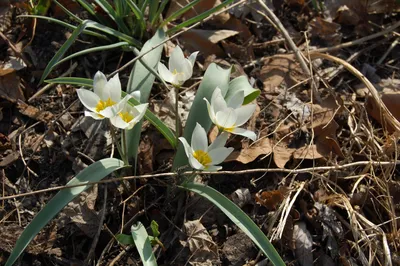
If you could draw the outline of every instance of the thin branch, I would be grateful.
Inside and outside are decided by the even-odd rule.
[[[362,161],[350,163],[342,165],[327,166],[293,169],[269,168],[260,168],[244,170],[234,171],[204,172],[196,172],[196,174],[203,175],[240,175],[253,173],[257,173],[278,172],[292,174],[307,173],[311,173],[335,170],[333,171],[341,170],[352,167],[363,166],[369,165],[372,166],[391,166],[400,164],[400,160],[396,161]],[[0,201],[3,200],[16,198],[28,196],[36,194],[77,187],[84,186],[92,186],[90,185],[109,183],[119,181],[137,179],[146,179],[164,177],[169,177],[186,176],[194,174],[190,171],[182,173],[171,172],[167,173],[152,174],[136,176],[130,176],[108,179],[95,182],[88,182],[83,184],[79,184],[70,186],[59,186],[30,192],[7,196],[0,197]]]

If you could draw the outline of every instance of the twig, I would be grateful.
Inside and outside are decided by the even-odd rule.
[[[44,93],[45,92],[54,86],[55,86],[56,83],[50,83],[48,84],[38,91],[31,97],[28,100],[28,102],[32,102],[32,100],[33,100]],[[65,77],[71,74],[73,74],[72,73],[78,65],[78,64],[76,61],[68,70],[61,75],[59,76],[61,77]]]
[[[386,58],[388,55],[397,45],[399,43],[400,37],[396,38],[398,39],[395,39],[390,46],[385,52],[379,60],[378,59],[377,65],[383,64],[382,63]]]
[[[240,175],[254,173],[259,173],[276,172],[292,174],[307,173],[326,171],[333,171],[341,170],[352,167],[363,166],[391,166],[400,164],[400,160],[396,161],[362,161],[350,163],[342,165],[326,166],[305,168],[293,169],[269,168],[260,168],[244,170],[235,171],[203,172],[196,172],[196,174],[211,175]],[[93,182],[89,182],[82,184],[73,185],[69,186],[60,186],[14,195],[0,197],[0,200],[3,200],[28,196],[36,194],[48,192],[77,187],[84,186],[90,186],[96,184],[101,184],[108,183],[125,180],[140,179],[146,179],[164,177],[175,177],[179,175],[184,176],[192,175],[194,172],[186,172],[178,174],[179,173],[170,172],[168,173],[150,174],[146,175],[134,176],[130,176],[115,178]]]

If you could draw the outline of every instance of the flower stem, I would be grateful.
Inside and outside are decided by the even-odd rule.
[[[176,142],[178,145],[180,133],[180,124],[179,107],[179,86],[174,86],[175,94],[175,110],[176,126],[175,130],[176,138]]]

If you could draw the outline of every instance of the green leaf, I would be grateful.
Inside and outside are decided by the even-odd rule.
[[[157,238],[160,234],[159,230],[159,226],[157,222],[153,220],[152,219],[151,224],[150,226],[152,231],[153,237]]]
[[[104,25],[109,26],[111,26],[110,25],[106,19],[101,15],[97,14],[94,7],[88,2],[85,0],[77,0],[82,7],[86,9],[86,11],[97,19],[97,21]]]
[[[199,15],[196,16],[181,23],[170,30],[166,31],[169,35],[174,33],[185,27],[187,27],[201,21],[212,14],[216,12],[225,6],[233,2],[235,0],[227,0],[225,1],[219,5],[204,12]]]
[[[71,12],[69,10],[56,0],[52,0],[70,17],[71,18],[72,18],[79,23],[80,23],[84,20],[81,19],[77,16]]]
[[[6,263],[6,266],[10,266],[14,264],[23,251],[32,240],[47,223],[61,211],[63,207],[67,205],[71,201],[82,192],[92,186],[90,184],[85,186],[80,186],[71,188],[67,188],[60,191],[54,196],[34,218],[26,228],[18,239],[11,254]],[[97,161],[86,168],[70,181],[66,185],[70,186],[99,181],[108,175],[124,166],[122,161],[112,158],[108,158]]]
[[[131,37],[119,32],[93,21],[88,20],[84,20],[73,32],[67,40],[57,52],[48,64],[43,74],[39,83],[42,83],[43,81],[49,74],[70,47],[85,28],[93,28],[122,39],[132,44],[140,45],[140,43]]]
[[[144,31],[146,28],[146,22],[144,18],[144,16],[142,12],[139,8],[134,2],[133,0],[127,0],[126,2],[129,6],[139,22],[141,30]]]
[[[177,144],[176,141],[175,136],[171,129],[164,123],[154,114],[150,110],[146,110],[145,116],[144,117],[167,139],[173,148],[175,148]],[[44,81],[48,83],[62,84],[66,84],[79,86],[83,86],[87,87],[92,88],[93,84],[93,80],[91,79],[71,77],[62,77],[54,79],[46,80]],[[142,103],[133,98],[128,101],[133,105],[138,105]],[[122,92],[122,97],[126,96],[126,92]]]
[[[107,0],[95,0],[95,1],[112,20],[117,24],[119,29],[126,34],[130,34],[130,30],[129,29],[126,25],[123,20],[123,17],[120,17],[110,4],[109,4]]]
[[[160,46],[143,56],[141,61],[136,62],[131,72],[128,83],[127,89],[127,93],[131,93],[139,89],[141,95],[140,103],[147,103],[155,78],[142,62],[146,62],[147,66],[154,70],[161,58],[162,46]],[[140,122],[131,130],[127,130],[126,134],[127,138],[127,143],[128,150],[127,152],[129,157],[134,159],[136,163],[137,152],[139,144],[142,122]],[[162,30],[158,30],[154,36],[149,40],[145,43],[141,51],[143,53],[148,51],[165,40],[165,34]]]
[[[285,264],[282,259],[268,239],[260,229],[245,212],[244,212],[236,205],[226,197],[222,194],[216,190],[208,186],[201,184],[189,182],[188,183],[184,183],[181,187],[187,190],[194,192],[210,201],[229,217],[228,218],[240,228],[260,249],[271,261],[274,265],[278,266],[284,266]]]
[[[240,76],[230,81],[229,86],[229,88],[226,97],[225,95],[225,100],[227,101],[232,98],[235,93],[239,91],[243,91],[245,96],[245,98],[243,104],[244,105],[249,103],[256,99],[259,95],[260,94],[260,90],[256,89],[253,88],[250,84],[246,76]]]
[[[34,8],[34,14],[39,15],[46,15],[49,8],[51,4],[51,1],[49,0],[39,0],[37,5]]]
[[[135,243],[132,236],[133,235],[119,234],[115,236],[117,241],[121,244],[126,245],[134,245]]]
[[[131,233],[137,249],[141,259],[144,266],[157,266],[156,258],[155,257],[153,253],[152,246],[151,246],[147,232],[143,225],[139,222],[136,226],[132,225],[131,229]]]
[[[85,54],[112,49],[130,45],[126,42],[119,42],[113,44],[95,47],[86,49],[73,54],[68,56],[57,62],[54,66],[54,67],[62,63],[71,59]]]
[[[49,17],[44,16],[32,15],[21,15],[17,17],[24,17],[37,18],[47,20],[51,22],[53,22],[70,29],[74,30],[78,27],[60,20]],[[100,38],[110,41],[111,41],[108,37],[99,33],[85,29],[82,33],[86,34]]]
[[[184,7],[180,9],[179,9],[172,14],[167,18],[166,18],[160,26],[160,28],[164,27],[166,25],[170,22],[177,18],[178,17],[185,13],[190,9],[201,1],[202,0],[196,0],[191,2]]]
[[[159,19],[161,14],[165,8],[166,4],[170,1],[168,0],[163,0],[160,5],[157,11],[157,12],[154,17],[151,21],[151,25],[154,26],[154,25],[158,20]]]
[[[228,90],[229,81],[231,69],[224,69],[220,67],[213,62],[207,69],[205,73],[202,81],[196,93],[196,95],[190,110],[187,121],[185,127],[183,136],[188,142],[190,145],[192,133],[197,123],[199,123],[207,132],[210,128],[212,123],[209,117],[206,103],[203,98],[205,98],[211,101],[211,97],[216,87],[220,88],[223,96],[225,96]],[[178,143],[178,150],[174,160],[173,169],[186,165],[188,161],[183,148],[183,145]]]

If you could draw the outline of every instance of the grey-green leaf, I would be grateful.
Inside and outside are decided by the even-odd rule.
[[[18,239],[12,252],[5,265],[8,266],[12,266],[27,246],[32,240],[47,223],[61,211],[63,207],[67,205],[71,201],[82,192],[92,186],[90,185],[84,185],[71,188],[67,188],[60,191],[56,194],[34,218],[26,228]],[[90,182],[95,182],[102,179],[108,175],[124,166],[122,161],[114,158],[108,158],[106,159],[100,160],[92,164],[86,168],[70,181],[66,184],[69,186],[84,184]]]
[[[217,87],[221,88],[222,95],[225,96],[228,90],[229,81],[231,69],[224,69],[220,67],[214,63],[210,64],[205,73],[202,81],[196,93],[196,95],[190,110],[187,121],[185,127],[183,136],[190,144],[192,132],[198,122],[207,132],[210,128],[212,123],[209,117],[206,103],[203,98],[207,98],[210,102],[212,94]],[[174,160],[173,169],[183,166],[187,164],[187,158],[184,152],[183,146],[178,143],[179,147],[176,155]]]
[[[228,218],[238,226],[260,249],[271,261],[274,265],[278,266],[284,266],[285,264],[282,259],[268,239],[256,224],[252,220],[249,216],[245,213],[236,205],[226,197],[222,194],[216,190],[208,186],[202,184],[189,182],[183,184],[182,187],[183,188],[196,193],[201,196],[206,198],[210,201],[229,217]]]
[[[147,103],[155,78],[155,76],[139,61],[137,61],[131,72],[127,88],[127,93],[131,93],[139,89],[141,95],[140,103]],[[142,122],[139,122],[133,129],[127,130],[126,134],[127,138],[128,156],[136,161],[137,152],[139,144]],[[145,62],[149,68],[155,69],[161,57],[162,47],[161,45],[144,56],[143,56],[141,61]],[[143,53],[148,51],[165,40],[165,34],[163,30],[158,30],[154,36],[149,40],[145,43],[141,51]]]
[[[243,103],[244,105],[249,103],[256,99],[259,95],[260,94],[260,90],[256,89],[253,88],[250,84],[246,76],[240,76],[230,81],[229,86],[229,88],[226,97],[225,95],[225,100],[228,101],[233,95],[239,91],[243,91],[245,96],[244,102]]]
[[[141,258],[142,262],[144,266],[157,266],[156,258],[155,257],[153,253],[152,247],[146,230],[140,221],[137,225],[132,225],[131,229],[131,233],[137,249]]]

